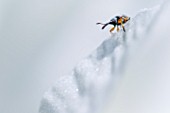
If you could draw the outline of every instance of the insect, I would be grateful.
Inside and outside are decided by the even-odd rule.
[[[109,21],[109,22],[104,24],[99,22],[100,23],[96,23],[98,26],[98,24],[103,25],[102,29],[103,29],[108,25],[113,25],[113,26],[110,30],[110,32],[114,31],[114,30],[117,25],[117,33],[120,29],[119,28],[120,25],[122,27],[124,32],[126,31],[124,25],[126,22],[130,20],[130,17],[126,16],[127,15],[124,15],[120,16],[116,16]]]

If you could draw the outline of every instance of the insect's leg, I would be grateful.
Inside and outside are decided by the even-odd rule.
[[[110,31],[110,32],[114,31],[115,27],[115,26],[111,28]]]
[[[119,30],[119,26],[117,26],[117,33]]]
[[[126,31],[124,26],[122,22],[121,25],[123,29],[124,33]]]

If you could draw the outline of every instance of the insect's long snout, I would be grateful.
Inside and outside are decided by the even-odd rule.
[[[100,25],[98,24],[103,25],[105,24],[99,22],[95,24]]]
[[[99,22],[95,24],[99,25],[103,25],[102,28],[103,30],[109,23],[104,24]]]

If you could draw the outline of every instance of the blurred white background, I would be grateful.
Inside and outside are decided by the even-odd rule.
[[[56,80],[60,76],[69,73],[76,63],[93,51],[101,42],[110,36],[108,29],[101,31],[100,26],[96,26],[96,22],[100,21],[105,22],[109,20],[117,14],[126,14],[133,17],[140,9],[154,6],[161,3],[161,0],[146,0],[140,1],[132,0],[126,1],[128,0],[92,0],[90,1],[82,0],[21,0],[0,0],[1,7],[0,8],[0,79],[0,113],[37,113],[42,95]]]

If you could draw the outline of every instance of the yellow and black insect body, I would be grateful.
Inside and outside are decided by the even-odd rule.
[[[124,15],[120,16],[115,16],[113,19],[109,20],[111,21],[105,24],[100,23],[96,23],[99,24],[103,25],[102,29],[103,29],[108,25],[113,25],[113,26],[110,30],[110,32],[114,31],[115,27],[117,27],[117,33],[119,30],[119,26],[121,26],[122,27],[124,32],[125,32],[125,28],[124,25],[129,19],[130,21],[130,17]]]

